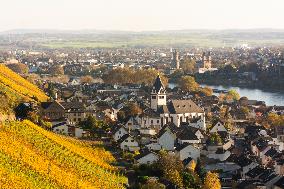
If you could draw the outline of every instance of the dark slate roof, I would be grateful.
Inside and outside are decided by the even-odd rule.
[[[131,135],[128,134],[126,134],[122,136],[117,142],[117,143],[121,143]]]
[[[85,108],[84,103],[80,102],[60,102],[60,103],[64,108],[65,109],[84,109]]]
[[[264,173],[263,172],[266,170],[262,167],[260,166],[258,166],[252,169],[248,172],[245,174],[251,178],[255,178],[260,175]]]
[[[156,153],[149,150],[146,150],[133,158],[136,160],[138,160],[143,157],[147,156],[147,155],[152,153],[156,155],[158,155]]]
[[[58,123],[52,126],[52,129],[66,124],[68,122],[64,121],[59,123]]]
[[[159,113],[169,113],[173,114],[190,113],[195,113],[195,112],[199,113],[203,113],[203,110],[198,106],[191,100],[172,100],[172,101],[168,103],[169,104],[163,106],[158,109]]]
[[[191,144],[185,143],[178,145],[175,149],[176,151],[180,151],[186,147],[190,145]]]
[[[277,154],[277,150],[273,148],[269,149],[265,154],[267,156],[272,157]]]
[[[192,158],[190,157],[187,158],[182,161],[182,162],[184,166],[185,166],[192,161]]]
[[[254,141],[252,145],[254,145],[261,151],[265,149],[268,145],[268,142],[264,140],[261,138],[258,140],[255,141],[255,143]]]
[[[164,86],[161,80],[160,75],[158,75],[153,85],[153,91],[157,93],[162,89],[163,91],[164,87]]]
[[[239,165],[239,166],[244,167],[252,163],[253,161],[247,157],[243,155],[240,156],[236,158],[235,158],[234,162]]]
[[[284,176],[278,180],[278,181],[273,185],[278,187],[284,189]]]
[[[179,131],[177,138],[179,138],[181,140],[199,140],[195,134],[192,130],[188,128],[184,128],[180,133]]]
[[[41,102],[41,106],[43,109],[47,109],[53,102]]]

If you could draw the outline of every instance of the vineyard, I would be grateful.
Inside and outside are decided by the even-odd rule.
[[[111,188],[123,188],[128,179],[121,175],[110,163],[114,161],[113,155],[103,149],[99,143],[91,142],[85,142],[75,139],[55,134],[44,129],[36,125],[29,121],[25,120],[21,122],[16,121],[0,123],[0,188],[71,188],[101,188],[106,189]]]
[[[8,113],[8,111],[20,102],[23,101],[46,101],[48,98],[39,88],[22,77],[5,66],[4,65],[0,65],[0,102],[2,106],[1,108],[0,106],[0,113]]]

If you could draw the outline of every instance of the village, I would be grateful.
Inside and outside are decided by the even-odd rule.
[[[242,186],[254,186],[266,188],[282,188],[284,180],[284,163],[283,159],[284,137],[284,126],[263,121],[270,115],[284,115],[284,108],[279,106],[265,107],[265,103],[241,97],[237,100],[225,100],[213,95],[196,97],[188,93],[182,95],[166,88],[158,74],[149,92],[145,91],[138,85],[128,85],[112,87],[104,84],[88,85],[81,85],[80,81],[72,80],[66,85],[53,85],[56,91],[54,100],[41,103],[39,107],[33,107],[33,104],[25,103],[18,106],[19,112],[30,111],[37,111],[42,118],[52,124],[51,130],[56,133],[84,139],[101,140],[116,154],[123,169],[130,174],[134,165],[150,165],[158,161],[161,149],[178,157],[185,167],[191,166],[193,162],[202,164],[205,171],[219,171],[222,186],[232,187],[234,180],[238,188]]]

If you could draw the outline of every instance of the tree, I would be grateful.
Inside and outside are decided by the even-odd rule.
[[[7,64],[7,67],[14,71],[15,72],[19,74],[27,74],[29,71],[29,69],[27,65],[20,63],[10,63],[12,64]]]
[[[284,125],[284,115],[279,115],[275,113],[269,113],[267,117],[267,119],[270,125],[275,126],[279,126]]]
[[[201,181],[199,177],[196,173],[192,172],[191,173],[187,172],[184,172],[182,173],[183,185],[185,189],[200,188],[201,184]]]
[[[221,185],[218,174],[217,173],[213,173],[209,171],[206,175],[204,181],[204,187],[202,188],[207,189],[220,189],[221,187]]]
[[[80,78],[80,82],[83,83],[85,83],[90,84],[94,82],[94,80],[92,76],[86,75],[88,76],[83,76]]]
[[[58,65],[56,65],[52,66],[49,70],[49,73],[52,75],[64,75],[64,70],[62,66]]]
[[[179,87],[184,91],[189,91],[194,92],[198,90],[199,86],[199,85],[195,80],[193,77],[189,76],[185,76],[181,77],[181,78],[178,83]]]
[[[181,188],[182,188],[183,185],[182,180],[180,173],[181,173],[183,169],[183,165],[181,161],[178,157],[173,154],[170,154],[164,151],[160,151],[160,158],[158,161],[158,167],[161,171],[163,173],[163,177]]]
[[[234,100],[235,101],[240,99],[240,97],[239,93],[235,90],[231,89],[232,90],[229,90],[226,96],[226,99],[229,100]]]
[[[187,73],[193,74],[195,70],[195,66],[196,64],[195,60],[191,59],[187,57],[182,61],[181,62],[181,67],[184,72]]]
[[[203,167],[202,166],[201,161],[198,157],[197,161],[195,171],[199,176],[200,178],[204,178],[204,177],[206,173]]]
[[[164,184],[160,183],[156,180],[152,179],[148,179],[146,183],[140,187],[142,188],[140,189],[165,189],[166,187]]]
[[[200,89],[200,92],[204,94],[206,96],[212,96],[213,95],[213,91],[212,88],[206,86],[206,87]]]
[[[104,82],[111,84],[126,84],[130,83],[137,84],[144,84],[148,86],[151,86],[159,73],[157,70],[150,69],[132,70],[134,69],[124,68],[117,68],[119,69],[112,70],[107,73],[103,75],[102,80],[103,78]],[[164,85],[167,85],[168,81],[168,79],[162,74],[160,74],[160,76]]]
[[[123,110],[125,114],[124,116],[126,117],[130,116],[134,116],[138,115],[142,113],[142,109],[140,108],[138,104],[134,103],[130,103],[121,110]]]
[[[212,133],[210,137],[210,143],[213,144],[218,144],[222,143],[222,140],[219,134],[216,132],[217,133]]]
[[[94,136],[96,135],[101,136],[103,133],[104,132],[108,129],[109,125],[104,122],[105,121],[98,120],[94,117],[93,116],[89,116],[85,121],[82,121],[78,124],[84,129],[90,130],[91,134]]]

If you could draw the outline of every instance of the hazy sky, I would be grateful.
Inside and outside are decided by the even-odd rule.
[[[219,29],[242,28],[280,28],[284,29],[284,0],[0,0],[1,9],[0,12],[0,31],[14,29],[95,29],[118,30],[133,30],[137,31],[148,30],[198,29]]]

